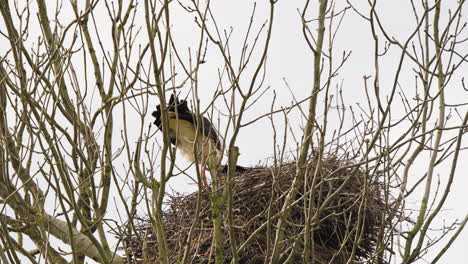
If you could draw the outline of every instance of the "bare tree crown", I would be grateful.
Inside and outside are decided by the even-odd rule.
[[[303,84],[284,77],[281,83],[269,83],[283,73],[271,71],[274,55],[296,54],[295,46],[281,35],[282,17],[290,7],[286,0],[268,0],[249,3],[238,19],[241,26],[225,25],[221,11],[232,4],[213,1],[121,1],[23,1],[0,0],[0,262],[5,263],[187,263],[241,263],[252,252],[264,263],[387,263],[415,263],[421,260],[436,263],[447,254],[465,227],[468,215],[440,226],[445,220],[443,212],[454,193],[467,159],[465,136],[468,131],[468,92],[463,76],[467,68],[466,1],[409,1],[400,15],[402,21],[410,21],[403,33],[392,31],[400,17],[386,17],[385,1],[359,1],[307,0],[294,4],[296,27],[287,30],[300,33],[300,51],[308,61]],[[177,146],[173,120],[183,119],[172,106],[171,95],[180,95],[182,107],[192,110],[187,118],[200,129],[191,131],[190,142],[209,142],[185,145],[183,153],[194,158],[184,164],[171,142]],[[368,56],[356,58],[341,36],[351,15],[366,28],[351,25],[356,32],[345,36],[367,36]],[[372,66],[371,72],[361,73],[359,85],[349,85],[343,77],[349,68],[358,68],[363,61]],[[198,192],[171,200],[171,185],[195,184]],[[179,234],[170,219],[178,219],[167,202],[180,201],[175,207],[187,211]],[[238,162],[254,167],[258,163],[248,156],[249,151],[262,154],[266,160],[257,170],[243,171]],[[281,64],[282,71],[302,75],[304,69]],[[204,169],[209,169],[210,187],[203,186]],[[328,231],[325,223],[344,228],[339,232]],[[322,242],[328,233],[334,236],[333,244]],[[203,250],[201,238],[208,233],[209,243]],[[269,140],[269,150],[259,147],[262,140]],[[129,242],[138,243],[138,251]]]

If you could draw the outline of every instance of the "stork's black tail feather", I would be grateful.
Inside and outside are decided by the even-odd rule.
[[[239,173],[243,173],[246,172],[252,168],[250,168],[237,165],[236,166],[235,172]],[[220,171],[218,172],[225,174],[228,172],[228,165],[223,165]]]

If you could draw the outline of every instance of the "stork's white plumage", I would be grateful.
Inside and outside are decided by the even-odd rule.
[[[196,161],[200,164],[203,184],[207,188],[206,169],[219,171],[222,166],[220,166],[222,155],[222,144],[217,132],[209,120],[201,116],[197,119],[196,115],[190,111],[185,100],[180,101],[172,94],[167,108],[169,135],[171,143],[175,145],[177,150],[189,161],[195,163]],[[159,104],[156,111],[151,114],[156,118],[155,124],[162,130],[161,112],[161,108]]]

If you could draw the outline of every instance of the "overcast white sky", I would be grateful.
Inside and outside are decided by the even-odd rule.
[[[298,8],[302,8],[304,1],[279,0],[276,9],[271,48],[269,52],[265,86],[272,86],[263,99],[248,112],[244,120],[249,120],[269,111],[273,90],[277,93],[277,106],[288,106],[294,98],[285,84],[285,79],[297,99],[302,99],[309,96],[312,83],[312,54],[307,48],[302,33]],[[351,10],[348,10],[336,40],[335,53],[337,57],[344,51],[352,51],[350,58],[344,66],[335,80],[337,84],[342,84],[344,98],[347,105],[356,107],[358,103],[365,104],[365,93],[363,83],[363,76],[373,75],[373,46],[369,24]],[[241,44],[249,22],[249,17],[254,1],[238,0],[236,1],[213,1],[213,12],[219,26],[225,29],[234,28],[231,43],[233,59],[241,52]],[[265,119],[242,130],[237,142],[241,153],[239,164],[246,166],[255,165],[259,162],[263,163],[273,152],[271,126],[269,120]],[[385,1],[381,0],[377,7],[384,25],[394,37],[403,41],[413,29],[415,21],[408,0]],[[467,208],[468,196],[465,190],[468,186],[468,154],[461,155],[454,185],[446,207],[439,219],[439,223],[448,222],[465,217],[468,212]],[[196,25],[192,22],[195,15],[187,13],[177,7],[173,12],[172,21],[174,40],[180,50],[190,47],[194,48],[198,45],[199,37]],[[222,60],[213,47],[209,47],[207,61],[201,70],[199,78],[201,103],[204,107],[209,101],[204,102],[202,98],[211,98],[218,82],[217,72]],[[391,87],[400,52],[398,48],[393,47],[382,61],[381,68],[381,84],[384,97]],[[468,246],[468,231],[464,230],[456,242],[439,263],[465,263]],[[454,78],[447,89],[447,102],[452,104],[467,102],[468,96],[461,87],[461,77],[467,75],[468,69],[465,65]],[[95,12],[99,30],[110,35],[102,39],[104,47],[111,44],[109,23],[107,13],[101,0]],[[406,68],[403,72],[399,82],[403,89],[411,95],[414,90],[414,73],[409,64],[405,64]],[[177,177],[171,183],[172,189],[181,192],[191,192],[195,187],[187,178]],[[256,31],[268,16],[267,1],[257,1],[257,13],[254,25]],[[300,134],[303,123],[298,113],[295,112],[288,117],[297,136]],[[66,0],[60,18],[70,22],[74,16]],[[359,10],[367,14],[369,9],[367,1],[352,1]],[[413,170],[414,177],[425,170],[427,161],[419,160],[417,164],[421,170]],[[447,174],[447,165],[438,170],[442,184]],[[138,16],[135,24],[144,27],[144,16]],[[445,9],[454,4],[454,0],[443,1]],[[295,150],[294,139],[289,138],[289,150]],[[330,121],[330,128],[338,125],[336,117]],[[181,94],[186,95],[191,91],[187,87],[181,89]],[[345,1],[338,1],[336,9],[340,10]],[[278,127],[282,126],[282,116],[277,116]],[[415,195],[412,201],[417,205],[419,195]],[[31,36],[41,31],[36,27],[36,32],[32,31],[30,39],[35,39]],[[0,53],[4,44],[3,37],[0,41]],[[155,99],[151,104],[154,108],[159,102]],[[220,101],[216,107],[222,111],[223,107]],[[467,106],[459,109],[462,114],[467,110]],[[223,125],[223,115],[218,115]],[[138,8],[144,8],[141,0]],[[312,6],[317,6],[316,1],[312,1]],[[468,11],[463,11],[466,20]],[[142,40],[147,37],[143,31]],[[50,13],[54,9],[51,2]],[[466,44],[465,54],[468,49]]]

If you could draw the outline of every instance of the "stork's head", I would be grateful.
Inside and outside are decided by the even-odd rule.
[[[167,112],[176,112],[180,114],[184,114],[191,113],[190,109],[188,108],[187,101],[185,100],[181,100],[179,101],[178,97],[173,94],[172,94],[166,108]],[[161,111],[161,105],[157,105],[156,110],[157,111],[152,112],[152,116],[156,118],[157,119],[153,122],[158,128],[162,129],[161,116],[162,112]]]

